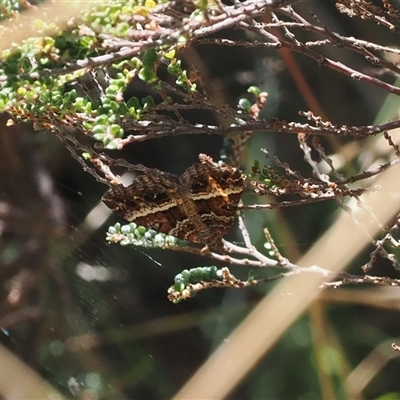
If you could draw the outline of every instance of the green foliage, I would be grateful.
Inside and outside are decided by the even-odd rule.
[[[143,54],[142,61],[142,66],[139,70],[138,74],[139,78],[146,82],[150,83],[154,83],[158,80],[156,72],[156,62],[158,58],[158,55],[155,49],[150,49]]]
[[[168,289],[168,298],[175,304],[180,302],[183,300],[194,297],[198,291],[206,284],[209,283],[222,282],[224,278],[223,271],[215,266],[205,266],[203,267],[198,267],[184,270],[175,276],[174,281],[174,285]],[[196,284],[201,285],[196,288]]]
[[[254,94],[256,97],[260,95],[261,91],[262,90],[258,87],[253,85],[254,86],[250,86],[247,91],[248,91],[248,93]]]
[[[169,64],[167,69],[170,74],[177,76],[176,83],[179,86],[186,88],[189,92],[193,92],[196,91],[196,84],[193,83],[188,79],[186,70],[183,70],[181,65],[181,61],[180,60],[172,59],[170,63]]]
[[[241,98],[238,103],[238,109],[243,110],[249,112],[251,109],[252,104],[251,103],[248,99],[244,98]]]
[[[0,20],[9,20],[17,15],[18,15],[18,13],[24,9],[24,1],[22,0],[2,0],[0,10]]]
[[[152,0],[134,1],[131,0],[125,1],[118,0],[116,1],[101,2],[95,9],[91,9],[83,14],[82,19],[92,29],[96,32],[101,32],[116,36],[125,38],[131,28],[130,20],[129,16],[136,15],[147,16],[150,10],[158,4],[166,3],[163,1],[157,1]]]
[[[131,245],[152,248],[158,247],[161,248],[168,248],[176,246],[182,246],[187,245],[187,242],[166,234],[160,233],[152,229],[148,229],[132,222],[126,225],[122,225],[119,223],[109,227],[106,240],[115,243],[120,243],[121,246]]]
[[[261,167],[261,163],[260,161],[256,159],[253,163],[251,170],[250,178],[255,179],[263,183],[272,187],[276,187],[276,186],[279,182],[280,178],[278,174],[274,171],[272,167],[266,166]]]
[[[81,22],[66,32],[57,31],[57,20],[50,25],[35,20],[38,36],[29,38],[13,49],[8,49],[3,52],[0,68],[0,109],[10,112],[15,119],[22,121],[34,121],[43,127],[50,126],[58,120],[64,124],[68,121],[82,129],[85,134],[101,142],[107,150],[121,148],[120,140],[125,136],[125,124],[138,121],[155,106],[155,99],[149,94],[142,99],[132,97],[125,101],[124,95],[131,81],[137,77],[142,80],[156,91],[160,91],[160,83],[157,73],[158,67],[161,63],[166,64],[168,72],[175,76],[177,84],[192,94],[196,89],[196,85],[191,83],[176,56],[174,45],[148,49],[134,57],[122,57],[110,55],[106,44],[108,35],[117,38],[127,38],[130,34],[133,16],[147,16],[150,10],[165,1],[113,1],[100,3],[90,10],[82,9],[77,19]],[[95,83],[97,92],[84,92],[78,88],[89,79]],[[41,36],[39,32],[50,29],[57,33],[53,36]],[[96,69],[93,60],[104,57],[107,59],[99,62]],[[100,39],[99,32],[107,39]]]
[[[189,269],[185,269],[179,274],[175,276],[174,281],[175,282],[174,287],[175,291],[181,292],[188,284],[195,284],[205,280],[207,282],[215,280],[222,280],[222,274],[220,270],[215,266],[209,266],[205,267],[200,267]]]

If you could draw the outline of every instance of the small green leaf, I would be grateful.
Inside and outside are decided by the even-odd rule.
[[[150,49],[145,52],[142,58],[143,66],[148,69],[152,69],[156,60],[157,60],[157,54],[155,50],[154,49]]]
[[[256,86],[250,86],[247,91],[247,92],[256,95],[254,96],[259,96],[261,92],[261,89]]]
[[[164,54],[164,57],[167,59],[171,60],[175,58],[176,53],[175,49],[173,49],[168,52]]]
[[[107,149],[114,150],[118,148],[119,146],[119,142],[117,140],[113,140],[107,144],[106,147]]]
[[[148,83],[152,83],[156,81],[157,81],[158,78],[156,74],[153,70],[145,68],[141,68],[139,71],[138,75],[140,79]]]
[[[243,110],[250,111],[251,109],[252,104],[251,103],[248,99],[244,98],[241,98],[238,103],[238,108]]]

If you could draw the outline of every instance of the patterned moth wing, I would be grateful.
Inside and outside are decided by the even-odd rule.
[[[212,249],[222,249],[222,238],[229,231],[233,224],[235,215],[244,188],[244,176],[235,168],[225,164],[221,165],[213,162],[211,158],[205,155],[199,155],[200,162],[190,166],[179,178],[175,175],[148,168],[148,172],[138,176],[130,186],[126,187],[118,185],[110,189],[103,197],[103,201],[107,206],[126,220],[187,241],[206,244]]]

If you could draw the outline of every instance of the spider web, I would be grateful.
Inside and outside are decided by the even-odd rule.
[[[167,289],[179,271],[205,261],[201,257],[158,249],[151,250],[108,244],[105,239],[108,226],[120,220],[99,201],[106,188],[96,183],[89,174],[84,173],[57,142],[44,135],[38,135],[40,147],[37,141],[20,145],[33,134],[18,126],[13,133],[16,155],[25,163],[24,172],[20,177],[16,171],[1,169],[0,174],[13,174],[13,179],[3,181],[1,200],[11,208],[4,219],[2,268],[3,294],[0,337],[4,346],[66,396],[101,398],[169,398],[185,381],[223,336],[237,322],[245,307],[245,302],[238,308],[238,299],[244,296],[228,294],[227,311],[223,317],[217,312],[224,297],[217,293],[210,293],[194,299],[187,305],[176,306],[167,300]],[[62,168],[54,172],[55,164],[63,160]],[[172,363],[177,357],[185,362]],[[13,194],[14,202],[8,202]],[[44,163],[45,155],[50,157]]]

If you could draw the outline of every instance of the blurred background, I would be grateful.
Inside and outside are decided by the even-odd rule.
[[[192,299],[174,305],[167,300],[167,289],[182,269],[211,264],[206,258],[172,251],[143,249],[109,244],[105,241],[107,227],[122,219],[107,210],[100,202],[106,188],[87,174],[51,132],[34,130],[30,123],[8,126],[8,115],[2,114],[0,121],[0,343],[68,398],[95,399],[156,399],[172,397],[257,303],[274,285],[241,290],[207,290]],[[235,399],[322,399],[329,393],[336,398],[400,399],[399,360],[389,346],[399,336],[398,293],[393,290],[358,287],[325,291],[307,313],[296,322],[228,398]],[[311,110],[336,124],[367,125],[381,118],[385,121],[398,119],[398,101],[381,90],[322,67],[300,54],[286,54],[273,49],[192,45],[181,54],[182,62],[189,71],[194,65],[198,69],[210,96],[220,103],[235,106],[250,85],[257,85],[269,95],[261,117],[299,121],[298,110]],[[268,226],[282,254],[295,262],[331,224],[337,209],[335,202],[325,202],[305,206],[265,211],[246,211],[245,217],[254,245],[261,249],[265,241],[262,230]],[[119,154],[130,162],[178,174],[197,161],[198,153],[206,153],[218,161],[223,145],[223,137],[185,135],[131,144]],[[369,21],[348,18],[337,11],[333,1],[304,1],[293,6],[304,18],[311,19],[310,9],[317,15],[321,25],[345,35],[396,46],[395,34]],[[305,176],[312,176],[310,166],[304,162],[296,135],[258,131],[249,140],[240,161],[244,173],[249,173],[254,159],[270,165],[260,148],[267,148]],[[325,137],[320,139],[328,155],[340,156],[342,174],[352,175],[389,158],[389,149],[382,150],[372,138],[360,140]],[[335,47],[326,47],[325,55],[364,71],[368,65],[362,57]],[[191,122],[219,124],[214,114],[200,110],[184,116]],[[138,80],[133,81],[126,96],[144,97],[149,89]],[[398,276],[389,263],[377,262],[373,275]],[[222,31],[219,36],[232,39],[252,39],[241,31]],[[360,266],[369,260],[367,248],[349,269],[360,274]],[[243,198],[245,205],[270,201],[250,195]],[[239,277],[245,279],[249,271],[242,266],[231,269]],[[228,238],[241,244],[243,240],[235,227]],[[15,386],[24,378],[15,376]],[[298,84],[301,76],[306,86]]]

